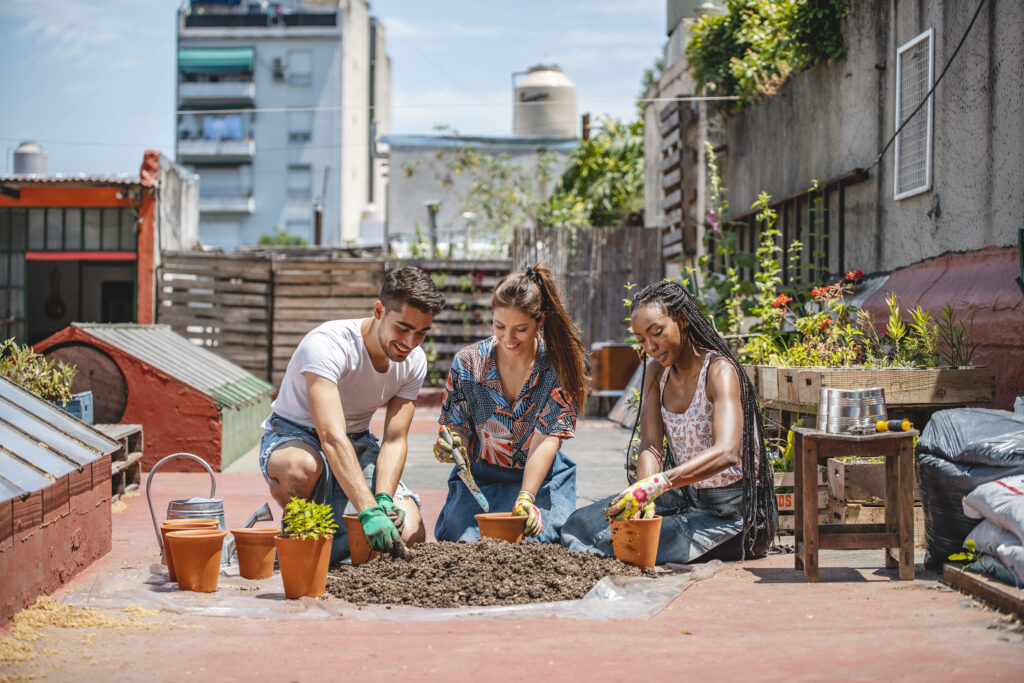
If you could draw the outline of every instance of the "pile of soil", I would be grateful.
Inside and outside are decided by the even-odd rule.
[[[383,556],[362,565],[337,565],[329,573],[327,590],[330,594],[357,605],[384,604],[429,607],[452,607],[508,605],[582,598],[601,578],[610,575],[657,577],[656,571],[638,569],[611,558],[569,551],[559,545],[524,542],[514,544],[485,538],[473,543],[444,542],[420,544],[409,549],[407,560]]]

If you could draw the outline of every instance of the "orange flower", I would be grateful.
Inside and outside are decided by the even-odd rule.
[[[773,307],[778,308],[785,307],[792,299],[788,296],[784,294],[780,294],[773,302]]]
[[[824,329],[829,326],[832,322],[833,321],[829,318],[825,318],[825,319],[820,322],[822,323],[819,323],[819,329]]]

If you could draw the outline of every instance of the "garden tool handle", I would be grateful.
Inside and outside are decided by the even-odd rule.
[[[181,452],[173,454],[165,457],[156,463],[152,468],[147,479],[146,493],[160,552],[163,553],[163,543],[151,496],[151,487],[152,481],[157,470],[162,464],[171,459],[182,457],[189,458],[197,461],[203,465],[209,473],[211,478],[211,487],[209,498],[214,498],[216,483],[214,473],[208,464],[204,460],[193,454]]]

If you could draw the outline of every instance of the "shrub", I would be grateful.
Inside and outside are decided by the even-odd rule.
[[[0,344],[0,375],[46,400],[66,406],[72,397],[71,388],[77,368],[62,361],[54,362],[33,351],[30,346],[17,344],[14,339],[10,338]]]
[[[285,508],[284,523],[284,535],[300,539],[317,539],[326,537],[331,535],[339,528],[333,517],[333,511],[329,505],[313,502],[294,496]]]

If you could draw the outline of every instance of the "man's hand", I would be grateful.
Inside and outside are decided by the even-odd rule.
[[[392,521],[399,533],[401,533],[404,527],[405,517],[405,511],[394,504],[393,497],[386,493],[379,493],[374,497],[378,505]]]
[[[363,530],[372,549],[379,552],[387,552],[396,556],[404,546],[399,533],[395,525],[379,505],[375,505],[365,509],[358,514],[358,519],[362,526]]]
[[[658,473],[637,482],[615,497],[605,509],[604,514],[611,519],[621,520],[639,518],[641,514],[645,518],[652,516],[654,511],[653,506],[655,499],[671,487],[668,477],[663,473]]]
[[[536,537],[543,531],[543,521],[539,510],[534,503],[534,496],[524,490],[519,493],[513,509],[513,516],[526,516],[527,520],[524,530],[525,537]]]

